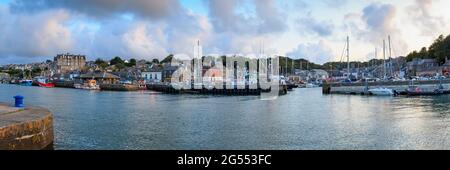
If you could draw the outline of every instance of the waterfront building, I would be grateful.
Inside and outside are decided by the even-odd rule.
[[[110,73],[104,72],[89,72],[91,73],[81,74],[78,78],[83,82],[84,82],[88,80],[96,80],[98,84],[115,84],[119,83],[120,77],[116,75]]]
[[[141,77],[145,80],[146,83],[152,82],[153,83],[158,83],[162,81],[162,69],[160,68],[152,68],[148,71],[145,71],[141,73]]]
[[[446,56],[445,62],[441,67],[441,74],[448,77],[450,74],[450,62]]]
[[[434,76],[438,73],[440,73],[442,72],[440,67],[439,66],[438,62],[434,59],[414,59],[414,60],[407,63],[408,75],[413,76]]]
[[[219,84],[224,82],[223,75],[223,70],[222,70],[215,68],[204,67],[202,70],[202,76],[203,82],[209,82],[215,84]]]
[[[53,75],[52,78],[52,79],[57,80],[65,81],[64,80],[70,81],[73,80],[77,78],[81,75],[81,72],[79,71],[69,71],[71,72],[62,73],[58,73]]]
[[[10,64],[8,65],[7,65],[3,68],[6,68],[8,70],[12,69],[19,70],[31,70],[32,68],[33,67],[29,64]]]
[[[180,67],[178,66],[165,66],[162,71],[162,81],[165,82],[171,82],[171,80],[173,73]]]
[[[288,80],[293,83],[298,84],[303,83],[303,82],[302,78],[298,75],[290,75],[289,77],[288,75]]]
[[[124,68],[120,70],[112,72],[115,75],[119,77],[121,81],[132,81],[139,80],[141,77],[141,73],[142,71],[134,67],[130,67],[128,68]]]
[[[4,83],[9,82],[10,78],[10,75],[8,73],[4,73],[0,72],[0,83]]]
[[[310,73],[309,77],[317,80],[323,80],[328,79],[329,75],[327,74],[329,73],[324,70],[318,69],[312,69],[310,72]]]
[[[64,73],[70,71],[76,70],[80,70],[82,68],[86,65],[86,59],[85,55],[75,55],[67,53],[68,54],[59,54],[55,57],[54,58],[54,66],[57,73]]]

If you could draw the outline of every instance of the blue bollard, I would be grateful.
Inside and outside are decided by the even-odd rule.
[[[14,96],[15,100],[15,105],[13,106],[21,108],[24,107],[24,102],[23,101],[24,97],[20,95],[16,95],[18,96]]]

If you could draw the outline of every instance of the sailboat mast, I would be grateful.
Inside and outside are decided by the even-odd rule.
[[[287,61],[288,63],[288,57],[285,57],[285,78],[287,76],[288,70],[288,66]]]
[[[295,74],[294,73],[294,69],[295,65],[294,61],[295,63],[294,58],[292,58],[291,61],[291,75]]]
[[[350,67],[349,52],[349,36],[347,36],[347,75],[349,79],[350,77]]]
[[[302,69],[302,61],[300,57],[299,62],[300,67],[299,65],[301,71]]]
[[[388,35],[388,39],[389,49],[389,66],[390,70],[389,68],[389,73],[392,77],[392,65],[391,60],[392,60],[391,45],[391,40],[390,35]]]
[[[376,64],[377,59],[378,51],[377,47],[375,47],[375,59],[374,57],[375,60],[374,61],[376,66],[377,62]],[[372,64],[374,64],[373,62]]]
[[[386,49],[385,40],[383,40],[383,73],[384,77],[382,78],[386,79],[386,61],[385,63],[386,55]]]

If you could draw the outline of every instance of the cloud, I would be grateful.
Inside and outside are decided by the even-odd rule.
[[[241,1],[233,0],[211,0],[207,2],[209,9],[209,14],[212,23],[214,27],[217,32],[233,32],[241,34],[256,35],[256,34],[277,33],[285,31],[288,28],[284,20],[285,15],[277,8],[273,0],[256,0],[252,1],[255,7],[255,16],[248,16],[237,12]]]
[[[135,0],[131,1],[115,0],[56,0],[38,0],[34,1],[26,0],[13,0],[10,5],[12,11],[16,12],[20,12],[37,11],[51,9],[61,9],[61,8],[89,15],[97,18],[110,17],[119,14],[131,13],[137,16],[155,19],[163,18],[169,16],[180,9],[180,6],[177,0]]]
[[[341,7],[347,4],[347,0],[323,0],[324,3],[329,6],[334,8],[339,7]]]
[[[63,23],[70,19],[70,15],[64,10],[52,10],[43,12],[36,15],[26,14],[15,15],[10,13],[9,9],[0,6],[0,22],[2,26],[0,28],[1,35],[0,36],[0,56],[18,56],[22,57],[41,56],[53,55],[57,52],[68,51],[73,47],[74,43],[72,40],[72,35],[70,30]]]
[[[412,18],[413,22],[421,31],[422,35],[429,36],[436,36],[436,33],[445,31],[445,26],[446,24],[444,18],[440,16],[436,16],[432,15],[432,10],[431,8],[433,4],[433,0],[416,0],[414,4],[408,7],[407,10],[408,15]]]
[[[207,1],[209,9],[209,15],[214,28],[218,32],[235,32],[244,33],[251,32],[253,28],[254,24],[251,19],[247,18],[242,15],[236,13],[236,9],[238,5],[238,0],[229,0],[225,1],[221,0],[211,0]]]
[[[332,34],[334,27],[333,23],[330,21],[317,21],[315,18],[311,17],[310,13],[309,12],[305,17],[300,17],[302,18],[297,19],[298,28],[300,32],[302,32],[306,34],[312,34],[310,33],[316,34],[320,36],[329,36]]]
[[[295,58],[303,58],[313,62],[316,63],[322,64],[329,61],[333,58],[334,55],[332,49],[326,45],[324,41],[320,40],[322,41],[320,41],[316,43],[307,43],[299,44],[295,49],[288,53],[287,52],[287,56]]]
[[[346,18],[349,22],[347,24],[348,28],[354,31],[356,36],[359,40],[368,42],[372,44],[373,46],[378,47],[382,46],[383,39],[387,41],[388,36],[391,35],[391,42],[394,53],[392,54],[402,54],[407,52],[408,46],[399,28],[395,23],[396,13],[397,12],[396,7],[390,4],[372,3],[364,8],[359,16],[362,22],[363,27],[358,26],[362,23],[355,19],[356,15],[355,14],[347,15]]]
[[[281,32],[286,30],[287,26],[284,20],[286,16],[279,11],[275,5],[275,2],[272,0],[254,0],[257,15],[261,21],[261,24],[257,27],[259,27],[259,31],[260,33],[264,33]]]
[[[129,18],[117,17],[105,18],[92,20],[91,13],[82,14],[80,7],[60,7],[58,8],[46,3],[53,3],[53,1],[43,1],[47,9],[37,9],[33,12],[11,12],[15,7],[10,7],[0,6],[0,21],[4,27],[0,27],[1,34],[0,37],[0,56],[9,56],[32,57],[45,56],[49,57],[65,52],[86,54],[90,59],[99,58],[110,58],[114,56],[145,58],[145,59],[158,58],[163,58],[171,53],[186,53],[191,54],[195,43],[198,39],[208,41],[212,31],[212,27],[206,17],[194,14],[184,9],[180,9],[175,13],[168,16],[163,20],[157,20],[146,17]],[[104,1],[92,1],[91,4],[104,3]],[[33,2],[23,2],[22,6],[24,9],[26,5]],[[60,3],[72,3],[72,1],[61,1]],[[70,12],[70,10],[79,10],[80,12]],[[120,3],[117,1],[111,1],[111,3]],[[106,15],[101,14],[101,17],[106,17]],[[21,1],[15,1],[16,5]],[[93,6],[89,8],[97,8]]]
[[[85,52],[94,56],[102,57],[104,56],[109,57],[117,55],[125,57],[133,57],[141,59],[163,58],[169,54],[182,53],[192,55],[194,46],[198,40],[208,42],[211,35],[211,26],[204,17],[197,15],[186,13],[179,14],[181,15],[169,19],[164,22],[150,22],[146,20],[140,20],[138,19],[129,21],[124,19],[120,20],[109,20],[101,23],[101,28],[93,34],[93,39],[89,46],[92,48]]]
[[[394,24],[393,20],[396,14],[396,9],[393,5],[387,4],[371,4],[363,9],[363,13],[362,17],[366,24],[369,30],[373,32],[373,34],[377,34],[376,35],[369,38],[375,38],[370,40],[372,41],[379,41],[379,37],[384,37],[387,35],[392,34],[398,32],[398,30],[394,25]]]
[[[244,2],[235,0],[211,0],[206,2],[209,9],[209,17],[213,30],[213,35],[209,38],[211,39],[210,43],[206,48],[213,53],[231,54],[242,53],[254,53],[259,51],[260,45],[264,41],[266,52],[275,51],[270,49],[271,43],[275,37],[287,31],[288,27],[285,20],[285,14],[280,11],[273,0],[263,0],[245,1],[252,3],[254,6],[255,11],[252,15],[239,13],[240,8]]]

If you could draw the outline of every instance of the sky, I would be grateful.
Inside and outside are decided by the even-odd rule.
[[[450,35],[450,10],[445,9],[450,6],[450,1],[446,0],[283,0],[137,0],[129,1],[113,0],[0,0],[0,64],[37,62],[52,58],[59,53],[85,54],[90,61],[98,58],[109,59],[115,56],[126,58],[149,59],[157,58],[161,59],[168,55],[181,53],[192,55],[196,42],[200,41],[203,48],[203,54],[258,54],[263,47],[265,54],[275,54],[297,58],[303,58],[321,64],[330,61],[341,61],[346,37],[350,36],[350,60],[366,61],[375,58],[382,59],[382,42],[391,38],[392,57],[403,56],[424,46],[428,46],[441,34]],[[379,56],[374,55],[377,48]]]

